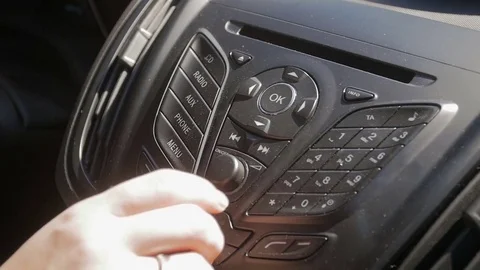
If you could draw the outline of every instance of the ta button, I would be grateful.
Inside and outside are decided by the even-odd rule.
[[[278,83],[271,86],[261,94],[259,101],[259,104],[262,111],[269,114],[277,114],[285,111],[290,108],[294,101],[296,96],[296,92],[294,88],[290,85],[285,83]]]

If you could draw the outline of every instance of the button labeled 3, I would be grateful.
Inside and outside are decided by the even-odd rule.
[[[402,144],[406,144],[414,138],[425,126],[424,124],[416,126],[405,128],[399,128],[395,130],[392,134],[381,143],[379,147],[381,148],[385,148],[394,146]]]

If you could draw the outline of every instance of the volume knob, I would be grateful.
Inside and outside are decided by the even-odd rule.
[[[212,158],[206,174],[207,179],[208,179],[219,189],[225,192],[229,192],[233,191],[239,187],[244,181],[246,177],[247,171],[243,162],[238,158],[234,156],[227,153],[219,153],[215,151]]]

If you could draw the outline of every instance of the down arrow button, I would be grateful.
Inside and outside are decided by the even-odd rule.
[[[271,125],[270,119],[267,118],[259,115],[257,115],[249,121],[248,126],[258,131],[259,131],[260,134],[263,134],[268,135],[268,134],[270,127],[270,123]]]

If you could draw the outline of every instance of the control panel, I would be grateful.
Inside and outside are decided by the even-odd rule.
[[[432,104],[390,104],[383,106],[365,107],[347,115],[319,136],[311,134],[311,147],[295,159],[290,159],[290,166],[279,178],[275,180],[263,195],[253,202],[244,214],[251,217],[286,216],[324,216],[340,208],[376,178],[381,171],[439,112],[439,106]],[[239,82],[236,87],[210,157],[205,177],[227,194],[232,203],[240,200],[253,184],[261,181],[263,173],[281,156],[302,129],[317,112],[322,91],[312,76],[302,68],[292,64],[268,69]],[[231,51],[228,59],[223,59],[219,51],[205,35],[199,33],[194,37],[185,51],[173,74],[158,110],[154,126],[156,141],[174,168],[193,172],[198,158],[202,153],[202,147],[215,105],[219,100],[220,93],[227,74],[226,62],[230,60],[239,68],[255,59],[250,55],[238,50]],[[261,237],[246,255],[250,258],[284,260],[300,260],[311,256],[328,241],[328,237],[323,235],[271,234]],[[250,231],[236,229],[228,214],[222,214],[217,217],[226,235],[226,247],[220,257],[215,261],[215,266],[223,263],[252,236]],[[340,95],[343,102],[350,105],[376,99],[376,94],[356,87],[346,87]],[[145,153],[139,157],[145,160]]]
[[[198,155],[200,151],[209,118],[220,88],[225,78],[226,70],[225,63],[219,53],[206,37],[199,33],[185,52],[174,73],[156,117],[154,130],[157,142],[174,167],[182,170],[192,172]]]
[[[279,1],[276,5],[250,0],[240,1],[220,0],[152,1],[136,1],[99,59],[85,87],[67,133],[57,173],[57,183],[63,195],[72,203],[110,187],[124,180],[162,168],[173,168],[203,176],[229,197],[230,204],[224,213],[215,216],[225,236],[225,248],[214,264],[215,269],[281,270],[286,269],[383,269],[388,259],[396,256],[454,194],[477,163],[478,91],[480,67],[471,55],[444,53],[437,48],[460,52],[473,51],[467,34],[430,21],[415,21],[408,15],[347,1],[307,1],[302,5],[288,1]],[[428,39],[423,39],[425,33],[431,33]]]

